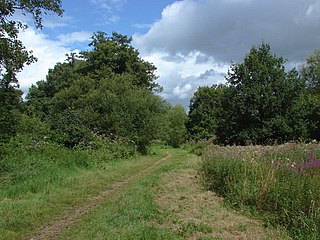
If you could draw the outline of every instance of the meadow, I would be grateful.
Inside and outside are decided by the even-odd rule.
[[[283,145],[271,146],[221,146],[211,145],[205,148],[202,156],[203,160],[200,171],[205,186],[209,189],[216,192],[220,195],[230,204],[237,209],[248,210],[253,213],[262,217],[266,223],[283,227],[285,228],[293,239],[319,239],[320,235],[320,162],[320,144],[314,143],[305,144],[295,143],[288,143]]]

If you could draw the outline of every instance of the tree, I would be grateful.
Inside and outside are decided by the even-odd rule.
[[[133,143],[140,152],[146,153],[148,145],[158,136],[159,124],[157,119],[164,111],[165,105],[163,100],[153,92],[160,87],[154,82],[156,78],[154,74],[155,68],[152,64],[144,61],[139,57],[139,53],[130,44],[131,38],[115,33],[107,39],[105,33],[98,33],[93,36],[92,49],[81,53],[80,57],[68,56],[69,61],[65,63],[59,63],[49,72],[45,81],[40,81],[30,89],[28,97],[27,108],[49,124],[56,140],[68,147],[73,147],[79,142],[85,143],[92,141],[89,132],[106,136],[113,140],[120,138]]]
[[[217,134],[221,142],[231,144],[245,144],[249,143],[264,144],[272,141],[282,142],[305,137],[306,127],[304,120],[303,112],[297,104],[304,89],[304,82],[299,78],[296,70],[294,69],[288,72],[285,71],[283,58],[272,55],[269,44],[262,44],[258,48],[253,47],[250,52],[245,58],[243,63],[235,64],[231,66],[227,76],[227,89],[224,96],[222,117],[218,129]]]
[[[42,28],[42,14],[55,13],[61,16],[63,12],[61,8],[61,0],[41,0],[37,1],[23,0],[2,0],[0,4],[0,75],[0,82],[2,87],[8,88],[12,82],[17,84],[16,73],[22,70],[24,64],[31,64],[35,59],[31,54],[31,52],[26,51],[22,43],[18,38],[19,31],[28,27],[20,21],[10,20],[14,15],[16,11],[20,11],[23,15],[30,14],[33,16],[36,28]]]
[[[315,50],[314,54],[308,57],[306,65],[303,65],[300,72],[301,76],[306,82],[309,89],[317,92],[320,93],[320,50]]]
[[[198,89],[194,94],[190,101],[190,109],[188,115],[188,120],[186,125],[188,132],[190,138],[195,140],[208,139],[212,137],[216,134],[216,129],[218,125],[219,117],[221,113],[221,102],[225,88],[225,86],[221,85],[214,85],[210,87],[206,86],[198,88]]]
[[[121,74],[128,73],[134,75],[134,84],[137,86],[156,91],[161,91],[160,86],[155,81],[157,78],[154,72],[156,69],[154,65],[141,59],[138,51],[131,46],[132,38],[113,32],[109,38],[105,32],[98,32],[93,35],[91,45],[94,49],[81,52],[81,56],[86,62],[86,66],[83,71],[98,79],[108,74]]]
[[[180,105],[176,105],[176,106],[170,108],[167,113],[167,125],[166,142],[171,146],[176,148],[178,147],[186,141],[187,133],[186,129],[187,115],[184,108]]]
[[[33,16],[36,28],[42,28],[42,14],[55,13],[61,16],[63,11],[61,8],[61,0],[40,0],[36,1],[24,0],[1,0],[0,3],[0,107],[1,113],[0,122],[0,143],[9,139],[10,136],[14,135],[17,128],[18,120],[17,108],[20,102],[21,91],[17,90],[18,86],[18,80],[15,75],[22,70],[25,64],[30,64],[36,60],[32,55],[32,52],[28,52],[18,38],[18,34],[20,30],[24,30],[28,26],[19,21],[12,20],[17,11],[21,12],[23,15],[30,14]]]
[[[320,140],[320,50],[315,50],[314,54],[313,54],[307,58],[306,64],[302,66],[300,70],[300,74],[302,78],[306,83],[307,87],[307,91],[305,96],[303,100],[303,106],[306,111],[308,127],[308,137],[312,139]]]

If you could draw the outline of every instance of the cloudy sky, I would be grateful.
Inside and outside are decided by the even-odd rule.
[[[56,62],[64,61],[66,52],[86,50],[93,32],[102,31],[110,34],[114,31],[133,37],[133,44],[140,52],[142,57],[151,62],[157,67],[158,81],[164,88],[162,96],[173,103],[182,103],[186,108],[193,93],[199,86],[224,82],[224,77],[231,62],[237,63],[242,61],[245,55],[253,45],[257,46],[263,42],[270,44],[273,51],[277,56],[281,56],[288,60],[288,66],[299,66],[316,49],[320,49],[320,0],[182,0],[178,1],[166,0],[62,0],[65,12],[62,18],[51,16],[45,18],[43,30],[36,30],[31,26],[19,36],[29,50],[33,50],[34,54],[38,58],[38,62],[25,68],[23,72],[19,74],[20,86],[25,93],[32,83],[45,78],[48,69],[53,67]],[[22,19],[32,26],[32,21],[28,18]]]

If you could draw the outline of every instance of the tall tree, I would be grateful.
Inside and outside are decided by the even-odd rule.
[[[100,78],[105,76],[105,74],[121,74],[128,73],[135,76],[134,84],[139,87],[146,88],[150,90],[159,91],[161,90],[160,86],[154,81],[158,78],[155,74],[156,67],[152,64],[143,60],[139,55],[139,52],[131,44],[132,38],[113,32],[111,36],[107,36],[107,34],[103,32],[98,32],[93,35],[91,45],[94,49],[80,53],[86,62],[86,68],[83,70],[96,78]]]
[[[210,87],[207,86],[197,88],[198,89],[194,94],[190,101],[190,107],[188,115],[188,120],[186,125],[188,132],[190,138],[195,140],[208,139],[216,134],[216,130],[218,125],[219,118],[221,111],[221,101],[225,90],[225,86],[221,85],[214,85]]]
[[[130,45],[131,38],[115,33],[109,38],[103,33],[97,33],[93,35],[92,49],[81,53],[80,57],[68,56],[69,62],[59,63],[49,72],[45,81],[40,81],[29,90],[27,108],[32,111],[36,111],[38,116],[47,121],[56,135],[56,140],[71,148],[79,142],[90,142],[90,131],[114,138],[124,138],[135,144],[139,151],[145,153],[150,142],[158,136],[158,123],[157,118],[163,111],[165,105],[160,97],[153,94],[159,87],[155,82],[156,77],[154,74],[155,68],[152,64],[141,59],[137,50]]]
[[[63,12],[61,8],[61,0],[1,0],[0,3],[0,107],[0,143],[9,139],[9,137],[15,134],[17,119],[16,109],[20,101],[21,91],[17,90],[19,86],[16,74],[22,70],[25,64],[30,64],[36,60],[32,55],[32,52],[28,52],[18,38],[19,31],[27,28],[27,26],[20,21],[14,20],[16,11],[24,15],[30,14],[33,16],[35,25],[38,29],[42,27],[42,18],[43,14],[48,14],[52,13],[61,16]]]
[[[25,48],[22,42],[18,38],[19,31],[28,27],[20,21],[10,20],[14,18],[14,14],[18,11],[24,15],[29,14],[33,16],[35,25],[38,29],[42,27],[42,15],[45,14],[54,13],[61,16],[63,12],[61,8],[61,0],[1,0],[0,5],[0,77],[0,86],[8,88],[13,83],[17,83],[16,73],[22,70],[24,64],[31,64],[36,59]]]
[[[312,139],[320,140],[320,50],[316,50],[313,54],[307,58],[306,64],[301,67],[300,72],[302,79],[306,82],[307,88],[307,92],[303,101],[304,107],[307,113],[308,129],[308,137]]]
[[[269,141],[275,141],[282,142],[305,136],[306,127],[304,121],[303,114],[297,103],[303,91],[304,87],[303,81],[299,78],[296,69],[286,72],[284,66],[285,60],[272,54],[268,44],[262,44],[258,48],[253,47],[248,55],[244,58],[244,62],[239,64],[233,64],[228,72],[227,79],[228,88],[225,94],[224,100],[222,120],[217,131],[218,136],[222,142],[227,143],[245,144],[250,143],[263,144]]]

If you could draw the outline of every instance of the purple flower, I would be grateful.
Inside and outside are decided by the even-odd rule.
[[[315,155],[311,154],[310,154],[307,161],[296,165],[295,168],[298,172],[306,172],[304,171],[310,169],[320,167],[320,161],[316,159]]]

